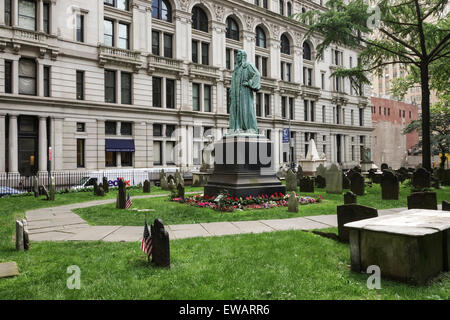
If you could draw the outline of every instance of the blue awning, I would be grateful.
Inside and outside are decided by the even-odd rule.
[[[135,151],[135,147],[134,140],[130,139],[125,140],[121,139],[105,139],[105,151],[110,152],[133,152]]]

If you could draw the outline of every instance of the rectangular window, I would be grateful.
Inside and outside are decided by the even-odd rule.
[[[105,102],[110,103],[116,103],[116,72],[111,70],[105,70]]]
[[[116,167],[117,165],[117,154],[116,152],[112,152],[106,151],[105,154],[105,166],[108,167]]]
[[[77,139],[77,168],[84,168],[85,166],[85,140],[83,139]]]
[[[226,69],[231,70],[231,49],[227,48],[226,49]],[[258,66],[258,64],[255,65]]]
[[[50,67],[48,66],[44,66],[43,69],[43,83],[44,97],[50,97],[50,88],[51,84],[50,77]]]
[[[161,84],[162,79],[157,77],[153,77],[152,79],[152,83],[153,103],[153,107],[162,107],[162,82]]]
[[[322,106],[322,122],[325,123],[326,123],[326,106]]]
[[[310,121],[314,122],[315,120],[315,103],[314,101],[310,101]]]
[[[265,117],[268,117],[269,116],[271,112],[270,111],[270,95],[268,94],[264,94],[264,103]]]
[[[107,5],[114,7],[121,10],[129,10],[129,0],[104,0],[104,4]]]
[[[166,79],[166,108],[169,108],[174,109],[175,107],[175,80],[171,79]]]
[[[153,136],[158,137],[162,136],[162,125],[160,124],[153,124]]]
[[[122,49],[130,49],[129,34],[129,26],[128,24],[120,23],[118,25],[118,47]]]
[[[257,117],[261,117],[261,111],[262,97],[262,93],[256,93],[255,106],[256,104],[256,115]]]
[[[291,82],[291,65],[290,63],[286,63],[286,81]]]
[[[308,121],[308,100],[304,100],[304,121]]]
[[[280,71],[281,75],[281,80],[285,80],[285,63],[283,62],[281,62],[280,69],[281,67]]]
[[[36,29],[36,1],[32,0],[19,0],[18,7],[18,20],[19,27],[26,29],[35,31]]]
[[[193,107],[193,111],[200,111],[200,85],[195,83],[193,83],[192,92]]]
[[[192,60],[194,63],[198,63],[199,62],[198,55],[198,41],[194,40],[192,40]]]
[[[8,60],[5,60],[5,93],[12,93],[12,65],[13,65],[12,61]]]
[[[117,123],[112,121],[106,121],[105,124],[105,135],[116,135],[117,133]]]
[[[126,136],[131,136],[132,134],[132,123],[130,122],[121,122],[121,126],[120,124],[121,130],[121,135]]]
[[[132,167],[133,165],[133,160],[132,162],[133,157],[133,153],[131,152],[121,152],[121,166],[124,167]]]
[[[44,2],[43,5],[43,28],[45,33],[48,34],[50,33],[50,3]]]
[[[152,54],[156,55],[160,55],[160,33],[156,31],[152,31]]]
[[[289,119],[294,120],[294,98],[289,98]]]
[[[12,18],[11,20],[12,14],[12,9],[11,11],[12,5],[12,0],[5,0],[5,10],[4,15],[5,25],[7,26],[11,26],[12,24]]]
[[[84,42],[84,15],[77,15],[76,18],[76,41],[80,42]]]
[[[79,132],[85,132],[85,123],[79,122],[77,122],[77,124],[76,131]]]
[[[113,21],[104,19],[104,45],[107,46],[113,47],[114,45],[114,30]]]
[[[170,124],[166,125],[166,137],[170,137],[168,138],[172,137],[173,134],[175,130],[176,126],[174,125],[168,125]]]
[[[282,118],[286,118],[286,97],[283,96],[282,98],[282,102],[281,107]]]
[[[226,90],[226,98],[227,110],[227,114],[231,113],[230,112],[230,105],[231,101],[230,94],[231,90],[232,89],[228,88]]]
[[[211,86],[209,85],[204,85],[204,112],[211,112]]]
[[[364,125],[364,112],[363,114],[364,109],[363,108],[359,108],[359,125],[362,126]]]
[[[268,67],[267,65],[268,59],[267,57],[262,57],[262,65],[261,69],[262,67],[262,72],[261,72],[263,77],[267,77],[268,75],[268,71],[267,73]]]
[[[173,36],[170,34],[166,34],[165,32],[164,37],[164,57],[171,58],[173,57],[173,48],[172,44],[173,42]]]
[[[207,43],[203,43],[201,44],[202,54],[202,64],[207,65],[209,65],[209,44]]]
[[[130,73],[125,72],[121,72],[121,103],[124,104],[132,104],[132,74]]]
[[[166,144],[165,152],[165,156],[166,164],[169,165],[174,165],[175,163],[175,142],[171,141],[167,141]]]
[[[28,95],[36,95],[37,90],[36,83],[37,85],[36,76],[37,72],[36,67],[36,62],[32,59],[27,59],[23,58],[19,60],[19,94]]]
[[[153,144],[153,164],[156,165],[161,165],[162,163],[162,159],[161,154],[162,156],[161,147],[161,141],[154,141]]]
[[[84,100],[84,71],[78,71],[77,69],[76,74],[76,98],[79,100]]]
[[[321,89],[325,89],[325,74],[323,73],[321,73]]]

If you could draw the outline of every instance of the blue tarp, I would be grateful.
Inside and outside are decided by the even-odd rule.
[[[105,139],[105,151],[110,152],[133,152],[135,151],[135,147],[134,140],[130,139]]]

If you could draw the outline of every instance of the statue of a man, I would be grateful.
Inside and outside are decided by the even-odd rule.
[[[232,77],[230,95],[231,102],[230,107],[230,117],[229,128],[232,133],[237,133],[241,132],[250,133],[258,133],[256,117],[256,112],[254,104],[254,91],[260,90],[260,73],[253,64],[247,62],[247,53],[243,50],[239,50],[237,54],[235,68]]]

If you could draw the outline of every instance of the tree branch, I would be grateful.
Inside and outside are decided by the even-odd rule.
[[[432,50],[428,56],[428,59],[432,59],[434,54],[435,55],[438,54],[441,50],[445,48],[447,46],[443,46],[450,40],[450,33],[446,35],[436,47]]]
[[[364,39],[362,38],[360,38],[360,40],[368,45],[371,45],[379,48],[383,50],[399,56],[411,61],[411,63],[415,64],[416,66],[420,67],[420,64],[411,58],[401,53],[397,52],[394,51],[378,44]]]
[[[412,46],[408,44],[402,40],[396,37],[384,29],[382,28],[379,29],[379,30],[395,41],[401,44],[412,51],[418,56],[421,58],[422,58],[422,56],[420,52],[415,48]]]

